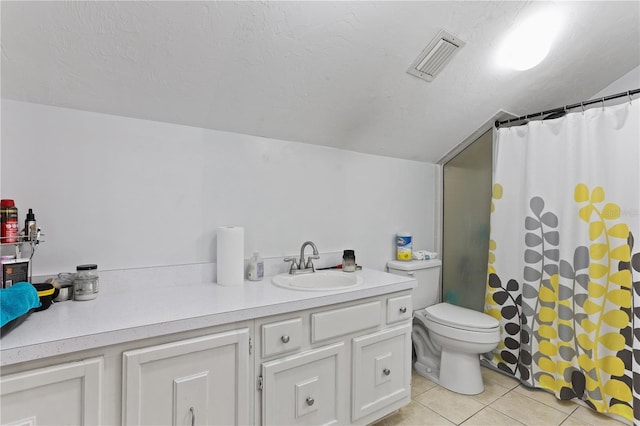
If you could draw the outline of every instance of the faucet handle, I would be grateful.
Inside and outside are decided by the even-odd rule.
[[[286,262],[291,262],[290,271],[289,269],[289,274],[293,274],[293,271],[299,269],[299,267],[298,263],[296,259],[291,257],[288,257],[283,259]]]
[[[310,255],[306,263],[305,268],[309,269],[310,267],[315,273],[315,268],[312,261],[314,259],[318,259],[321,257],[318,255]]]

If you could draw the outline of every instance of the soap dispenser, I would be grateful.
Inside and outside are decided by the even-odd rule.
[[[264,263],[257,250],[250,259],[248,266],[248,279],[251,281],[259,281],[263,279],[264,273]]]

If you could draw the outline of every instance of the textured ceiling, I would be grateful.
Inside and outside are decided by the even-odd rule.
[[[201,127],[314,144],[386,156],[435,162],[502,110],[520,115],[583,101],[640,64],[640,1],[543,2],[503,1],[477,2],[294,2],[55,2],[1,1],[1,91],[3,98]],[[522,73],[499,68],[494,56],[506,33],[524,18],[546,7],[557,10],[564,25],[548,57],[538,67]],[[442,27],[467,43],[433,82],[428,83],[405,73],[408,66]]]

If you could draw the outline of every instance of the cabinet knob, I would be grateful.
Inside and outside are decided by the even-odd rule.
[[[286,344],[287,343],[290,341],[290,337],[288,335],[284,335],[281,337],[281,341]]]
[[[389,376],[391,372],[390,369],[386,368],[383,370],[383,374],[386,376]]]
[[[398,310],[401,311],[399,312],[403,314],[407,312],[407,308],[406,307],[402,307]]]
[[[306,402],[308,406],[312,406],[315,402],[314,398],[310,397],[307,397],[306,400]]]

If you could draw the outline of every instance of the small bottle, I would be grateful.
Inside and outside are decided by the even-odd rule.
[[[24,234],[27,241],[31,241],[35,240],[37,232],[36,220],[32,209],[30,207],[26,216],[25,223]]]
[[[354,250],[344,250],[343,254],[343,258],[342,269],[345,272],[354,272],[356,269],[356,265],[355,254]]]
[[[248,266],[248,279],[251,281],[259,281],[263,279],[264,273],[264,263],[258,252],[256,251],[250,259]]]

